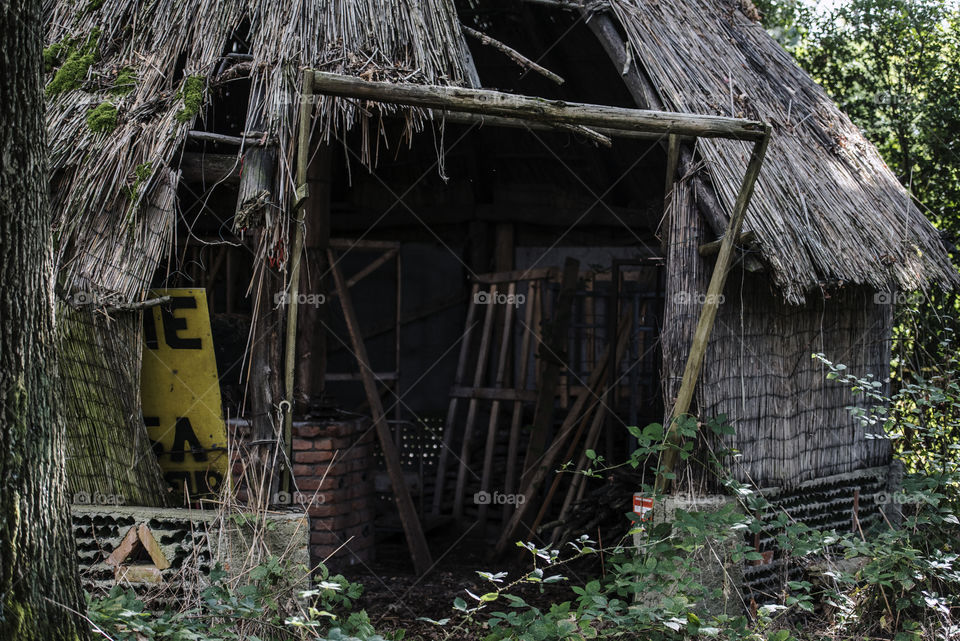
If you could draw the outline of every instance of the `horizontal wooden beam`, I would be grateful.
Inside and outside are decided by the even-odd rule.
[[[532,402],[536,401],[537,396],[537,392],[533,390],[520,390],[509,388],[493,388],[456,386],[451,389],[449,396],[456,398],[508,401],[515,401]]]
[[[716,240],[700,245],[698,249],[700,255],[705,257],[713,255],[718,253],[723,241],[723,235]],[[756,239],[756,233],[752,230],[740,234],[735,243],[736,246],[743,246],[752,244]]]
[[[634,109],[570,102],[509,94],[490,90],[371,81],[349,76],[318,71],[312,71],[314,93],[426,108],[498,116],[550,123],[561,123],[591,127],[603,127],[615,130],[759,141],[767,135],[768,127],[759,122],[727,117]]]
[[[206,142],[236,146],[244,146],[248,147],[257,146],[261,146],[272,143],[264,133],[258,133],[245,134],[241,136],[233,136],[204,131],[192,130],[187,132],[187,139],[193,141]]]
[[[180,167],[182,174],[181,180],[186,183],[201,184],[208,186],[219,183],[236,187],[239,183],[241,164],[237,154],[220,154],[185,152],[182,156]]]
[[[547,279],[558,280],[560,275],[560,269],[556,267],[540,268],[481,274],[473,276],[472,280],[477,283],[492,284],[515,282],[522,280],[532,280]]]
[[[475,114],[460,112],[443,112],[434,114],[434,121],[438,120],[457,124],[502,127],[506,128],[527,129],[534,131],[560,133],[572,133],[586,136],[588,131],[605,136],[612,137],[656,141],[662,138],[662,134],[642,131],[632,131],[611,129],[600,127],[583,128],[587,131],[577,129],[568,129],[545,123],[515,118]],[[681,139],[689,138],[680,136]]]

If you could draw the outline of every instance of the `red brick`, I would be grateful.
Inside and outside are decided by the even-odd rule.
[[[335,449],[333,446],[333,439],[327,437],[322,438],[318,438],[313,440],[314,445],[314,449],[320,450],[331,451]]]
[[[309,514],[312,521],[318,521],[319,526],[319,519],[336,516],[344,511],[344,506],[335,504],[324,504],[312,505],[309,509]]]
[[[294,461],[297,463],[317,463],[329,461],[332,457],[332,453],[328,451],[294,451]]]
[[[314,445],[314,441],[308,439],[294,438],[292,441],[292,448],[295,452],[309,450],[313,449]]]
[[[312,492],[319,489],[323,491],[330,490],[336,490],[340,488],[340,477],[331,477],[329,476],[321,481],[322,476],[318,475],[317,476],[300,478],[297,479],[297,485],[302,490],[308,490]]]
[[[293,430],[296,436],[307,439],[312,439],[324,433],[324,428],[316,425],[295,425]]]

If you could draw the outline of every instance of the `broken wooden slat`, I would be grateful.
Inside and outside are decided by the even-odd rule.
[[[516,270],[501,272],[481,274],[473,277],[474,282],[485,284],[500,284],[526,280],[555,279],[560,276],[560,270],[554,267],[548,267],[525,270]]]
[[[349,291],[332,251],[328,250],[327,255],[342,309],[355,356],[362,376],[365,391],[387,469],[393,488],[400,517],[404,530],[416,573],[421,576],[426,573],[432,565],[430,553],[414,504],[405,481],[398,451],[393,441],[392,434],[386,419],[361,332]]]

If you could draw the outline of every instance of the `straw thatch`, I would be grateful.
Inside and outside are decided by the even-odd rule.
[[[109,242],[97,244],[97,237],[123,242],[128,229],[143,225],[143,199],[156,188],[161,169],[177,165],[175,154],[202,109],[206,92],[228,68],[227,45],[234,40],[247,43],[252,87],[247,123],[257,123],[258,133],[277,141],[281,159],[272,201],[280,213],[263,241],[272,245],[286,237],[288,216],[281,215],[292,193],[291,154],[301,68],[312,67],[375,78],[439,84],[476,84],[476,77],[450,0],[330,0],[281,3],[274,0],[248,0],[239,2],[106,0],[78,4],[69,0],[48,2],[48,129],[61,264],[67,267],[68,287],[76,286],[71,278],[115,257]],[[359,112],[352,101],[322,101],[317,113],[327,127],[347,128],[359,118],[370,120],[369,112]],[[134,276],[102,285],[128,290],[143,289]],[[104,122],[91,112],[99,108]],[[111,108],[116,110],[115,126],[111,119]],[[237,31],[248,23],[249,33]],[[121,259],[116,268],[127,267]]]
[[[787,302],[802,303],[807,291],[825,283],[845,282],[869,285],[884,292],[895,286],[907,290],[928,288],[932,283],[957,284],[957,275],[932,225],[925,219],[874,148],[826,94],[762,28],[750,3],[737,0],[609,0],[609,5],[627,36],[635,59],[645,69],[667,110],[744,117],[770,123],[774,132],[743,229],[755,231],[762,254]],[[751,150],[748,144],[706,139],[699,147],[720,200],[730,212]]]

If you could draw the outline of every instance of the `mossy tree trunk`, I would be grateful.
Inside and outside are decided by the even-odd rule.
[[[54,324],[51,213],[48,207],[44,155],[44,128],[41,83],[41,4],[33,0],[3,0],[0,7],[0,66],[5,70],[0,89],[0,237],[0,435],[0,639],[15,641],[88,639],[85,621],[72,612],[83,612],[64,476],[64,426],[57,416],[53,400],[56,364]]]

